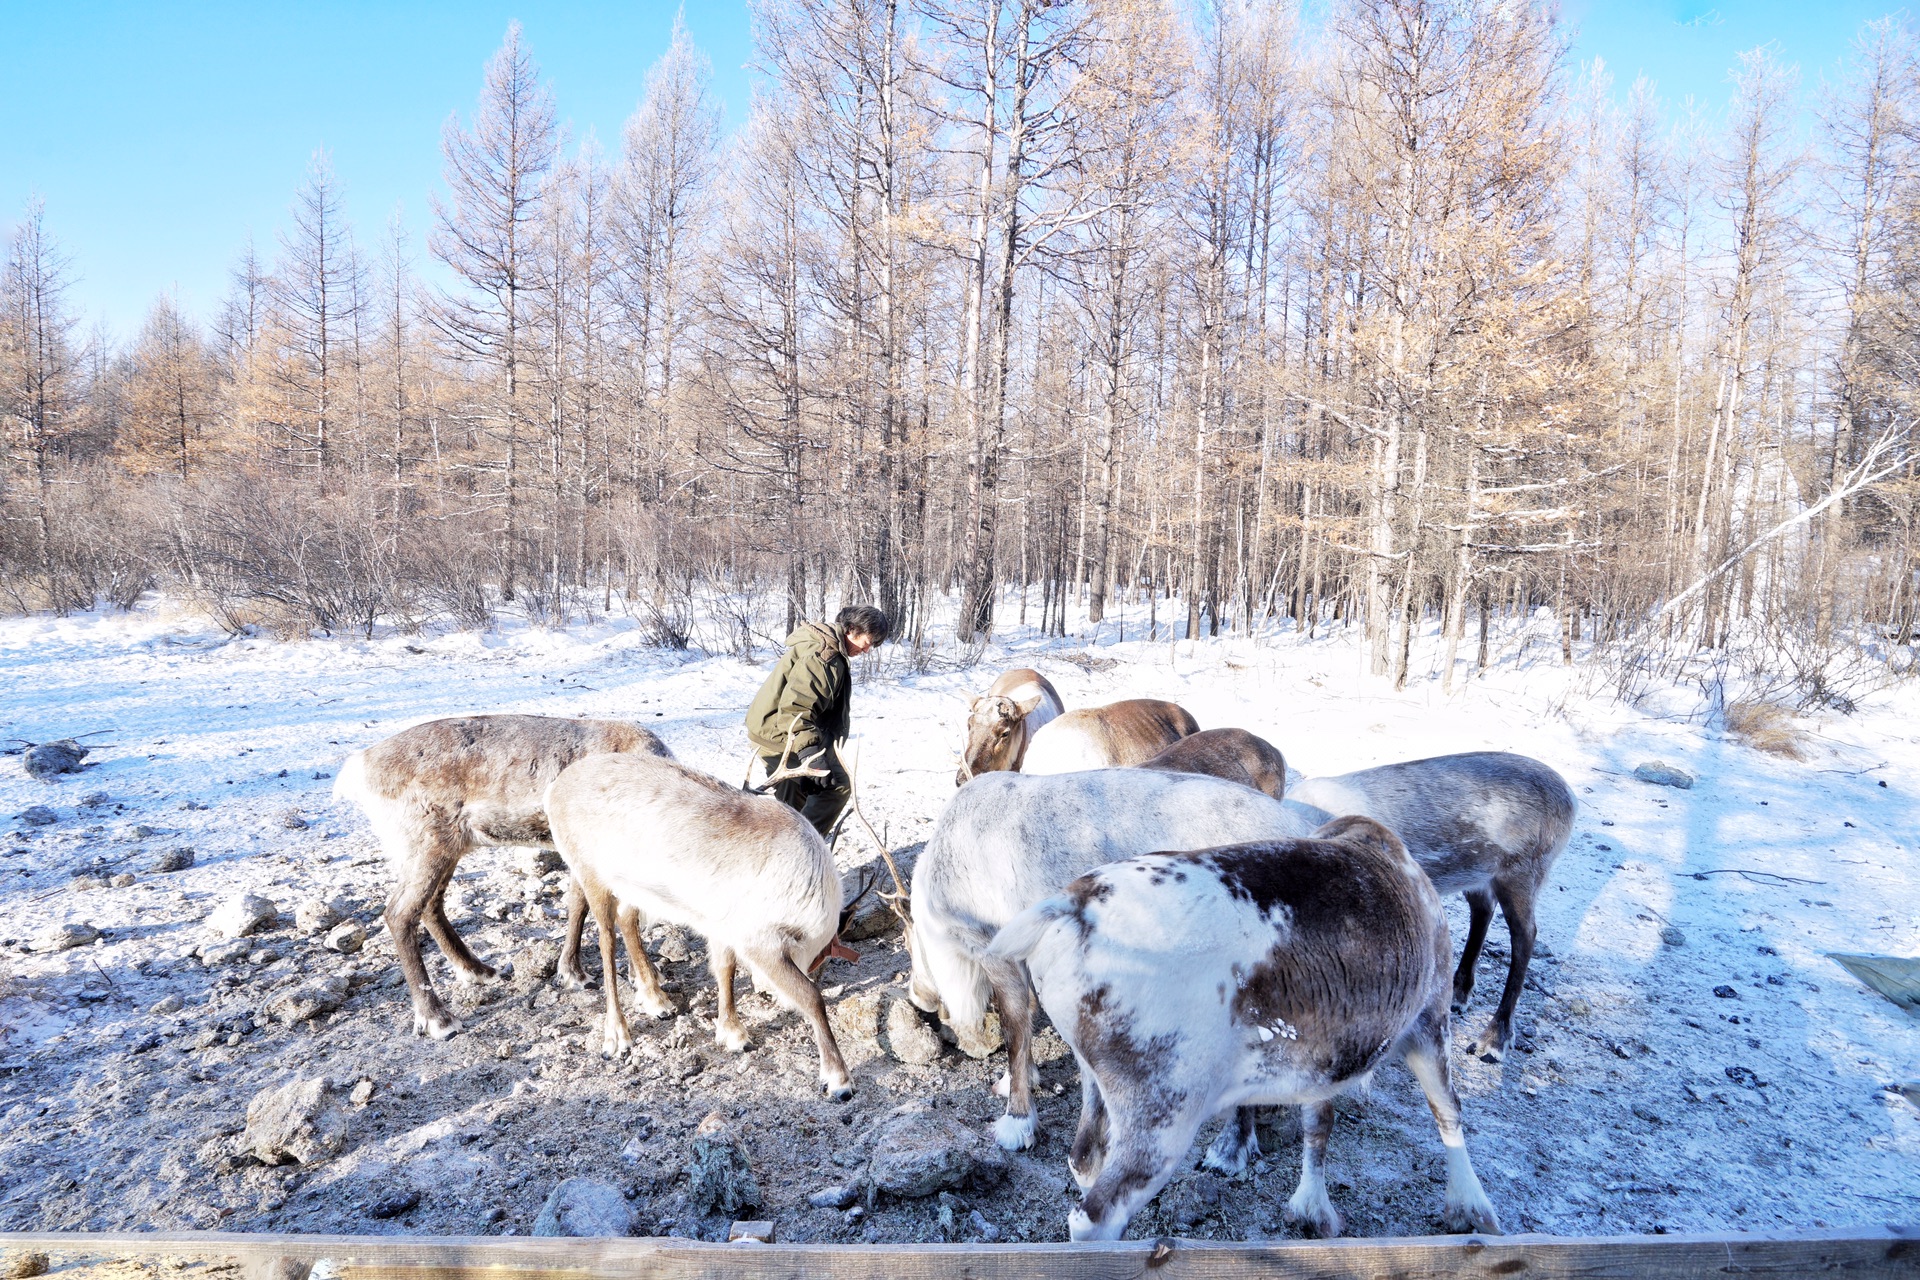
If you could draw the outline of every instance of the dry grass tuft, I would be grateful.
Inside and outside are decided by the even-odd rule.
[[[1807,757],[1806,736],[1795,724],[1792,710],[1780,704],[1763,698],[1751,698],[1728,703],[1723,720],[1728,731],[1754,749],[1788,759],[1801,760]]]

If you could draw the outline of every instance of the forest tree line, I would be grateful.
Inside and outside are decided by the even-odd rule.
[[[1899,20],[1864,27],[1847,62],[1811,86],[1772,49],[1740,55],[1724,106],[1711,112],[1574,62],[1550,2],[1340,0],[1312,23],[1288,0],[755,0],[756,94],[742,128],[724,137],[706,59],[679,28],[615,146],[573,140],[517,26],[485,68],[477,106],[446,123],[430,234],[349,226],[327,155],[317,154],[271,246],[244,245],[217,315],[196,318],[164,296],[129,341],[91,331],[69,302],[75,271],[39,203],[11,230],[0,292],[0,417],[8,450],[0,507],[0,603],[14,609],[80,610],[163,586],[201,599],[227,624],[293,630],[485,624],[505,604],[544,621],[627,607],[664,643],[686,643],[697,607],[734,608],[738,644],[766,611],[790,620],[860,597],[895,614],[916,649],[947,625],[972,644],[1012,619],[1055,632],[1145,601],[1154,638],[1358,625],[1374,672],[1399,684],[1437,664],[1447,685],[1486,662],[1501,619],[1549,611],[1565,657],[1591,642],[1641,671],[1744,659],[1784,673],[1801,703],[1845,698],[1835,664],[1903,649],[1916,630],[1914,398],[1920,389],[1920,59]]]

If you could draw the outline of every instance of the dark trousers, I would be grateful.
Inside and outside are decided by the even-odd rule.
[[[825,838],[851,799],[851,787],[846,776],[834,763],[828,765],[832,771],[825,777],[799,777],[786,779],[775,785],[771,794],[783,803],[796,810]],[[781,758],[777,753],[761,756],[766,772],[770,775],[781,766]]]

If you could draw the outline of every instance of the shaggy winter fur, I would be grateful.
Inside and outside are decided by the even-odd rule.
[[[1032,737],[1021,771],[1031,774],[1055,774],[1106,768],[1142,765],[1178,740],[1199,731],[1196,720],[1177,704],[1155,699],[1131,699],[1096,708],[1085,708],[1065,713]]]
[[[1244,784],[1280,800],[1286,795],[1287,765],[1281,752],[1262,738],[1236,727],[1200,731],[1179,740],[1145,763],[1144,768],[1208,775]]]
[[[985,1056],[984,1018],[989,994],[997,1008],[1008,1049],[1007,1112],[996,1124],[996,1138],[1010,1150],[1033,1145],[1037,1124],[1031,1098],[1031,996],[1020,965],[984,954],[995,932],[1015,915],[1100,864],[1159,849],[1189,848],[1305,834],[1317,824],[1317,814],[1280,803],[1247,787],[1212,777],[1135,769],[1110,769],[1040,777],[1006,772],[983,776],[959,790],[942,815],[913,873],[910,998],[921,1010],[943,1013],[964,1049]]]
[[[1020,770],[1032,735],[1064,712],[1064,703],[1050,682],[1036,670],[1012,669],[999,676],[985,694],[970,700],[962,764],[956,775],[956,787],[981,773]]]
[[[1463,891],[1470,907],[1469,931],[1453,983],[1453,1010],[1463,1013],[1474,984],[1476,965],[1497,899],[1509,929],[1511,957],[1505,989],[1495,1013],[1467,1051],[1499,1059],[1510,1046],[1512,1018],[1536,944],[1535,904],[1554,863],[1570,837],[1575,811],[1574,797],[1560,774],[1534,759],[1511,753],[1479,752],[1416,760],[1337,776],[1300,780],[1289,791],[1290,798],[1332,814],[1360,814],[1379,820],[1399,834],[1441,893]]]
[[[823,1085],[837,1099],[852,1097],[852,1083],[828,1023],[824,1002],[810,976],[835,942],[843,891],[826,843],[798,813],[773,798],[748,794],[676,762],[628,756],[588,757],[561,774],[546,796],[554,843],[576,878],[605,940],[602,947],[606,1010],[603,1052],[616,1057],[631,1050],[631,1033],[621,1007],[613,960],[616,903],[645,917],[687,925],[707,938],[710,965],[718,987],[717,1041],[737,1052],[747,1043],[734,1003],[735,959],[744,961],[759,984],[806,1017],[814,1033]],[[657,1017],[673,1010],[641,945],[637,921],[621,924],[639,1005]]]
[[[1083,1113],[1068,1165],[1085,1194],[1068,1221],[1072,1240],[1114,1239],[1178,1168],[1202,1123],[1227,1109],[1289,1103],[1303,1108],[1303,1172],[1289,1210],[1329,1237],[1343,1225],[1327,1194],[1322,1167],[1337,1096],[1361,1085],[1388,1055],[1403,1057],[1424,1089],[1448,1155],[1445,1221],[1452,1231],[1498,1232],[1498,1222],[1467,1155],[1448,1066],[1447,931],[1436,890],[1391,831],[1367,818],[1343,817],[1302,838],[1135,858],[1098,869],[1010,921],[989,949],[993,958],[1026,962],[1043,1006],[1076,1055],[1083,1081]]]
[[[384,914],[412,998],[414,1032],[446,1040],[462,1027],[435,994],[422,959],[419,934],[422,919],[461,982],[494,981],[498,972],[472,955],[446,918],[443,894],[458,863],[471,849],[486,846],[553,847],[543,802],[547,788],[569,764],[588,755],[631,752],[648,758],[671,756],[666,746],[651,732],[626,722],[513,715],[488,715],[439,720],[413,726],[347,757],[334,784],[334,797],[353,801],[368,818],[398,879]],[[584,906],[571,894],[569,929],[561,967],[576,981],[585,982],[577,957]]]

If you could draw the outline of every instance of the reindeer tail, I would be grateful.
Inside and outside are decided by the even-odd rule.
[[[1056,896],[1041,901],[1013,918],[997,934],[986,949],[989,954],[1005,959],[1025,961],[1055,922],[1073,912],[1073,904],[1063,896]]]

